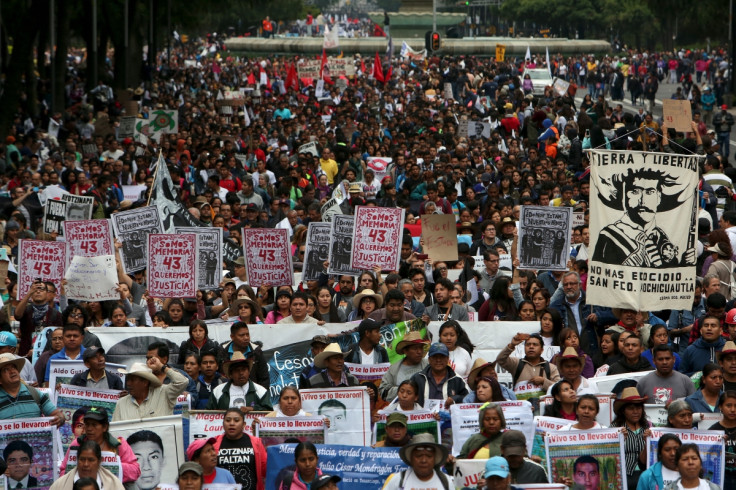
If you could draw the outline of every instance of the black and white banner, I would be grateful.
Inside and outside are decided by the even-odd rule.
[[[354,216],[340,214],[334,216],[332,222],[331,235],[333,238],[330,248],[328,274],[344,274],[358,276],[361,271],[350,267],[350,259],[352,251],[352,238],[354,223]]]
[[[328,260],[329,255],[331,223],[324,223],[314,222],[309,223],[304,257],[302,269],[302,281],[317,280],[324,269],[324,262]]]
[[[605,150],[590,152],[591,169],[590,248],[593,252],[589,267],[587,291],[587,303],[611,307],[623,307],[637,310],[656,311],[668,309],[687,309],[691,307],[694,290],[697,230],[697,207],[698,161],[702,156]]]
[[[199,254],[197,264],[198,269],[197,273],[198,280],[197,289],[209,290],[218,288],[221,281],[223,260],[222,255],[223,248],[222,244],[223,240],[221,228],[213,227],[181,227],[175,226],[175,234],[186,233],[192,233],[197,235],[197,245]]]
[[[147,253],[147,238],[149,234],[158,234],[162,233],[161,221],[158,210],[155,206],[149,206],[112,214],[112,222],[116,238],[122,243],[121,256],[125,272],[129,273],[146,269]]]
[[[567,261],[569,257],[570,243],[570,233],[572,218],[572,207],[522,206],[521,211],[518,235],[520,246],[519,256],[521,269],[562,270],[567,270]]]

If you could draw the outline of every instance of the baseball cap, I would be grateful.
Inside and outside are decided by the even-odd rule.
[[[386,422],[386,426],[389,426],[395,423],[397,423],[407,427],[407,416],[402,413],[398,412],[392,412],[387,418]]]
[[[380,330],[381,326],[377,321],[369,318],[365,318],[367,319],[362,320],[358,327],[358,333],[362,333],[373,330]]]
[[[107,412],[105,408],[93,406],[88,409],[84,415],[84,419],[90,419],[100,421],[100,422],[109,421],[109,417]]]
[[[0,347],[16,347],[18,342],[17,341],[17,337],[11,332],[4,331],[0,333]]]
[[[186,452],[187,459],[191,461],[200,455],[196,453],[198,453],[207,444],[215,444],[217,440],[213,437],[208,438],[202,438],[194,439],[189,445]]]
[[[189,461],[184,463],[179,467],[178,476],[182,476],[185,473],[190,471],[193,472],[199,476],[203,476],[203,470],[202,466],[198,463],[193,462]]]
[[[522,432],[517,430],[508,430],[502,434],[501,445],[504,455],[511,455],[524,456],[526,452],[526,438]]]
[[[324,335],[317,335],[313,337],[313,338],[310,345],[312,347],[316,344],[320,344],[329,345],[330,342],[328,336]]]
[[[85,361],[92,358],[97,356],[97,354],[105,354],[105,352],[104,348],[93,346],[94,347],[86,348],[82,356],[84,362]]]
[[[310,490],[317,490],[323,487],[332,482],[337,483],[341,481],[340,476],[334,475],[323,474],[316,479],[311,482]]]
[[[449,357],[449,351],[446,345],[441,343],[432,343],[428,352],[428,357],[431,357],[435,355],[441,355]]]
[[[508,477],[509,473],[509,468],[508,463],[505,458],[500,456],[496,456],[487,460],[485,467],[484,478],[488,478],[492,476],[496,476],[502,478]]]

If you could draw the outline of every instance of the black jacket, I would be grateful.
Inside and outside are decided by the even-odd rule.
[[[253,353],[254,362],[250,372],[249,380],[262,386],[269,387],[271,384],[268,366],[263,353],[261,345],[251,342],[250,346]],[[221,345],[225,355],[224,359],[227,360],[230,358],[229,350],[232,340]]]
[[[350,351],[345,357],[345,362],[357,364],[361,364],[361,357],[359,343],[355,343],[349,346]],[[374,357],[374,363],[385,363],[389,362],[388,354],[385,348],[379,345],[374,347],[373,359]],[[376,359],[377,355],[379,359]]]
[[[456,375],[453,369],[447,366],[447,379],[445,383],[447,386],[447,395],[453,399],[457,403],[461,403],[468,393],[468,389],[466,383],[460,376]],[[431,371],[431,366],[427,366],[424,370],[413,375],[411,379],[415,381],[419,389],[417,403],[423,406],[425,399],[425,387],[427,387],[428,377],[432,376]]]
[[[123,390],[125,389],[122,381],[120,377],[111,372],[107,370],[105,370],[108,387],[108,389],[113,390]],[[75,374],[72,378],[70,382],[71,385],[81,387],[87,387],[87,378],[89,373],[89,369],[85,371],[80,373]]]

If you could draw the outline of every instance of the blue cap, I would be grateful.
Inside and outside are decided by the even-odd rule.
[[[441,355],[449,357],[449,351],[446,345],[441,343],[432,343],[428,352],[428,357],[431,357],[435,355]]]
[[[0,347],[16,347],[18,342],[17,341],[17,337],[11,332],[4,331],[0,333]]]
[[[508,477],[509,473],[509,467],[506,459],[500,456],[495,456],[487,460],[485,467],[484,478],[488,478],[492,476],[496,476],[502,478]]]

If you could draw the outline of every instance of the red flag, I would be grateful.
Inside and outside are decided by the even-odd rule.
[[[374,63],[373,72],[373,76],[377,81],[381,82],[385,81],[382,67],[380,58],[378,52],[376,52]]]
[[[324,77],[324,68],[327,64],[327,56],[325,50],[323,49],[322,57],[321,59],[320,74],[320,78],[323,79]]]
[[[365,75],[366,74],[366,70],[365,66],[364,61],[361,57],[361,68],[360,68],[363,75]]]
[[[258,82],[257,81],[252,71],[248,76],[247,81],[248,85],[254,85]]]
[[[286,89],[292,88],[296,91],[298,91],[299,87],[297,71],[294,64],[291,64],[287,69],[287,73],[285,85]]]

